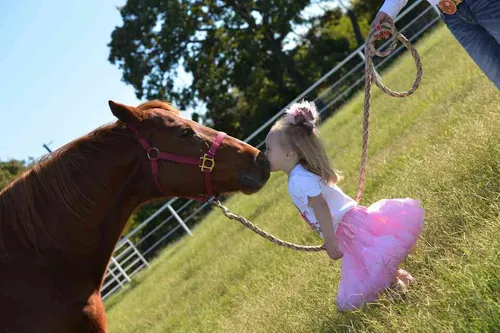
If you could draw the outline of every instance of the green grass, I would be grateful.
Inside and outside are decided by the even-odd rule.
[[[500,94],[470,59],[445,28],[441,27],[417,45],[424,65],[424,78],[421,86],[413,96],[403,99],[392,98],[373,88],[370,146],[366,190],[361,204],[367,205],[381,198],[411,197],[420,199],[427,213],[422,237],[404,265],[419,281],[401,300],[383,298],[359,311],[343,314],[337,312],[334,301],[339,280],[339,262],[330,261],[324,253],[300,253],[271,244],[237,223],[224,218],[219,211],[213,211],[194,231],[194,237],[186,237],[166,250],[125,289],[107,302],[109,329],[111,333],[128,332],[472,332],[500,332],[500,147]],[[230,209],[247,217],[260,226],[283,239],[304,244],[319,244],[320,240],[301,219],[286,194],[286,176],[275,174],[262,191],[252,196],[235,195],[227,203]],[[339,184],[348,194],[355,195],[359,167],[363,95],[359,94],[335,116],[323,124],[321,131],[335,167],[345,172],[345,180]],[[410,87],[415,70],[412,59],[405,55],[382,77],[388,86],[400,90]]]

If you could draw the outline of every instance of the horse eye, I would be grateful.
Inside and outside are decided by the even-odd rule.
[[[193,129],[189,127],[187,127],[182,129],[182,136],[185,137],[190,137],[195,135],[195,133]]]

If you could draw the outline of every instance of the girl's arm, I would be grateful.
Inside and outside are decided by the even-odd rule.
[[[311,208],[313,208],[315,216],[320,224],[320,227],[323,234],[324,240],[324,244],[327,252],[330,258],[334,260],[340,259],[343,255],[339,248],[335,235],[333,221],[329,208],[327,203],[321,193],[317,196],[313,197],[308,197],[308,203]]]

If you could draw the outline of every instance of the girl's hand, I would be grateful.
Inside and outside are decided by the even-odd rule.
[[[324,246],[329,257],[333,260],[337,260],[343,257],[343,254],[336,243],[334,244],[328,244],[325,242]]]
[[[382,24],[391,24],[393,21],[391,17],[387,14],[385,12],[379,11],[374,20],[373,21],[371,26],[377,30],[381,30],[382,28]],[[381,32],[375,36],[375,39],[378,40],[389,37],[390,33],[388,31],[385,31]]]

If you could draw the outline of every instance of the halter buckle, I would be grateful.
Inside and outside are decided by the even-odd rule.
[[[205,170],[209,170],[209,172],[213,172],[212,171],[215,166],[215,162],[214,157],[210,157],[209,155],[205,153],[203,157],[200,157],[201,163],[199,166],[201,170],[201,172],[204,172]],[[208,165],[205,163],[210,162]]]

